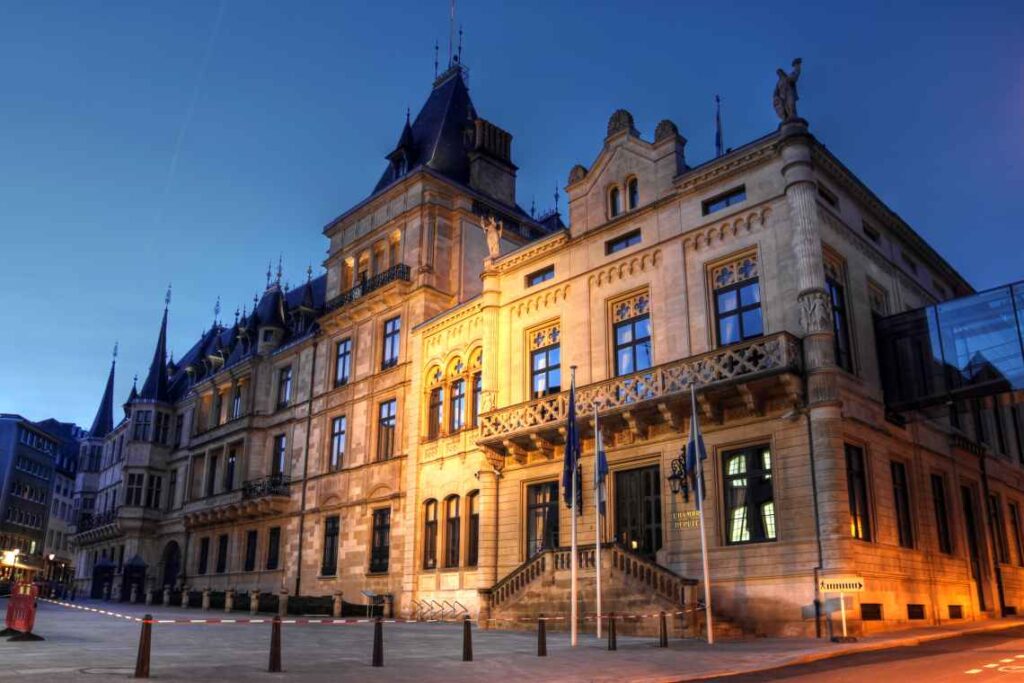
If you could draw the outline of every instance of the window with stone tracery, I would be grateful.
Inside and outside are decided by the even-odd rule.
[[[650,321],[650,295],[646,290],[611,304],[613,325],[614,363],[615,376],[620,376],[642,371],[652,367],[652,347]]]
[[[758,254],[751,252],[713,267],[710,272],[716,335],[718,346],[725,346],[761,336],[764,332],[759,273]]]
[[[533,399],[561,392],[561,384],[560,323],[554,322],[527,332],[527,340],[530,351],[530,394]]]

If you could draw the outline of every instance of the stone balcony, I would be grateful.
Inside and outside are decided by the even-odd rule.
[[[667,424],[676,429],[682,429],[684,419],[690,412],[689,386],[694,382],[698,390],[698,405],[705,423],[721,423],[727,414],[763,415],[773,403],[792,404],[800,397],[801,348],[799,338],[782,332],[656,366],[644,371],[578,387],[576,391],[577,411],[583,432],[592,427],[595,406],[604,427],[629,430],[638,435],[656,426]],[[568,408],[568,390],[557,394],[494,410],[481,415],[478,445],[503,455],[521,455],[533,451],[550,452],[552,445],[563,444]]]
[[[100,513],[81,512],[76,523],[73,541],[77,546],[118,537],[121,533],[121,529],[118,523],[119,507],[115,509]]]
[[[280,514],[286,511],[291,501],[291,479],[282,475],[271,475],[266,477],[245,481],[239,489],[191,501],[185,504],[183,519],[186,528],[191,529],[260,518]]]

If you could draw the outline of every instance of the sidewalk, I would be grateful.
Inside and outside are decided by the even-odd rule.
[[[669,649],[656,648],[657,638],[618,637],[618,651],[608,652],[605,641],[584,634],[577,649],[570,648],[565,632],[550,632],[547,639],[548,657],[538,658],[536,632],[472,630],[474,662],[462,662],[462,628],[460,624],[388,623],[384,625],[384,668],[369,667],[373,626],[368,623],[341,625],[285,625],[282,630],[284,674],[267,674],[270,628],[268,624],[155,624],[153,628],[152,677],[158,680],[195,682],[228,680],[363,681],[475,681],[483,678],[538,681],[641,681],[645,683],[668,683],[755,672],[859,652],[907,646],[968,633],[1003,630],[1024,624],[1024,619],[918,629],[869,637],[857,643],[837,645],[824,640],[769,638],[723,641],[713,646],[695,640],[671,640]],[[87,672],[90,680],[122,680],[133,671],[140,626],[134,619],[150,611],[155,619],[245,618],[247,614],[145,606],[89,601],[75,603],[124,615],[115,617],[40,601],[35,631],[47,639],[38,643],[11,643],[0,640],[1,681],[16,676],[48,681],[79,680]]]

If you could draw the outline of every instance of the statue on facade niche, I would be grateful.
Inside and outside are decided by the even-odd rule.
[[[500,255],[500,242],[504,228],[503,221],[497,219],[492,215],[483,218],[482,226],[486,234],[487,244],[490,259],[497,259]]]
[[[778,80],[773,95],[773,104],[775,111],[782,122],[786,122],[797,118],[796,103],[798,99],[797,82],[801,72],[802,58],[796,58],[792,63],[793,71],[788,74],[782,69],[777,69]]]

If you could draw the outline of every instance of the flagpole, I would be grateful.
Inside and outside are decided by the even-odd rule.
[[[597,613],[596,626],[596,635],[599,640],[602,636],[602,600],[601,577],[601,513],[600,509],[602,496],[601,488],[603,484],[600,479],[599,464],[600,452],[603,446],[599,426],[597,405],[595,400],[594,409],[595,447],[594,451],[595,459],[594,465],[595,471],[595,548],[596,584],[596,609]]]
[[[705,607],[707,638],[708,645],[714,644],[708,558],[704,517],[703,476],[703,465],[698,457],[697,462],[698,471],[696,477],[696,500],[699,516],[702,562],[704,582]],[[691,436],[697,419],[695,389],[691,383]]]
[[[572,474],[571,523],[571,604],[570,614],[571,626],[571,647],[577,647],[577,520],[577,499],[578,491],[577,476],[579,464],[578,454],[574,454],[575,460]],[[575,373],[576,367],[574,364],[571,368],[571,383],[573,395],[575,387]]]

